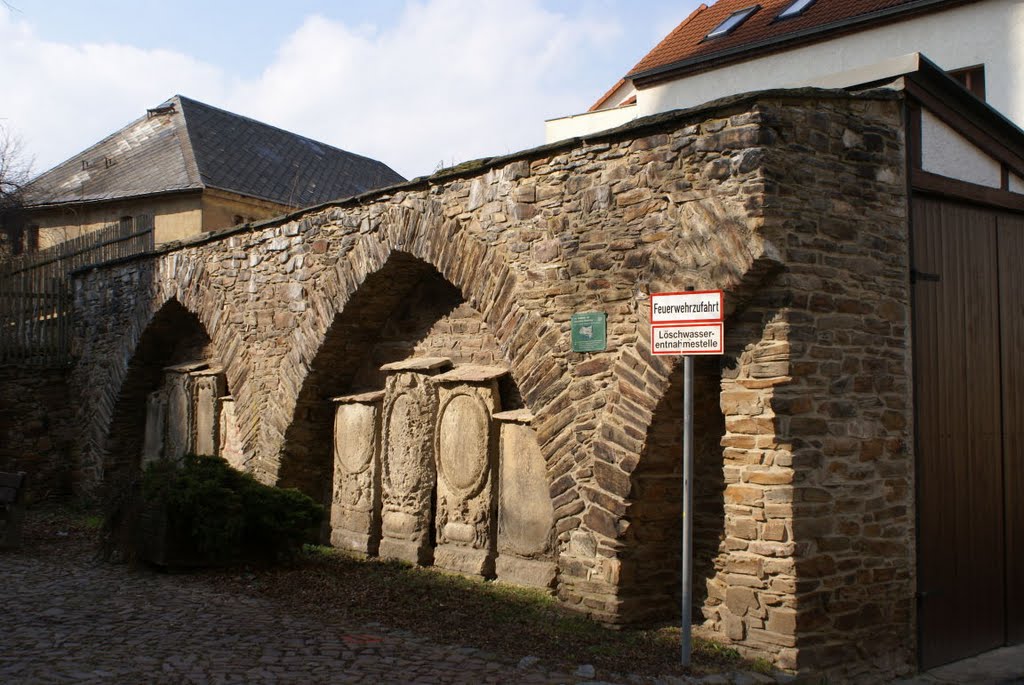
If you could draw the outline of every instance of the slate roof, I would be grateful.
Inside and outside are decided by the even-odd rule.
[[[36,178],[29,187],[29,204],[33,206],[100,201],[212,188],[295,207],[304,207],[346,197],[406,180],[387,165],[179,95],[177,95],[117,132]]]
[[[778,15],[791,4],[793,0],[719,0],[710,6],[702,4],[644,57],[624,78],[635,81],[677,77],[722,63],[749,59],[763,53],[794,46],[829,39],[840,34],[860,30],[874,25],[902,20],[914,15],[979,0],[817,0],[801,13],[791,18],[777,19]],[[718,38],[706,39],[707,35],[732,14],[755,5],[761,7],[734,30]],[[600,98],[591,109],[599,108],[613,92],[615,88]]]

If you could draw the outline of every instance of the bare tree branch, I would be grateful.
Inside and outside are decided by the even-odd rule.
[[[21,138],[14,134],[0,121],[0,207],[4,208],[20,204],[22,199],[22,192],[32,176],[32,170],[33,160],[25,153],[24,144]]]
[[[22,246],[25,217],[24,211],[25,189],[32,177],[32,159],[26,155],[22,139],[13,133],[0,120],[0,261],[8,254],[20,251]]]

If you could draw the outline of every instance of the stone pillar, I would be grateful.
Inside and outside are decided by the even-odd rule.
[[[432,515],[436,476],[433,435],[437,411],[436,389],[428,380],[451,366],[450,359],[437,357],[421,357],[383,365],[380,370],[387,374],[384,397],[382,455],[382,533],[379,551],[381,557],[399,559],[424,565],[430,564],[433,558]]]
[[[380,465],[381,437],[381,419],[384,390],[333,398],[336,405],[333,438],[334,470],[330,520],[331,530],[330,539],[333,546],[366,555],[377,555],[381,533],[381,470]]]
[[[218,454],[227,461],[229,465],[238,470],[243,470],[244,464],[244,453],[237,425],[235,411],[235,401],[232,395],[218,398],[219,436]]]
[[[157,461],[163,457],[167,404],[167,395],[166,390],[162,388],[149,394],[147,398],[146,418],[142,459],[141,464],[144,469],[150,463]]]
[[[194,405],[193,414],[194,438],[192,450],[196,455],[217,455],[219,451],[220,433],[219,404],[218,400],[226,391],[226,380],[222,370],[215,367],[195,371],[190,374],[193,390]]]
[[[493,427],[492,415],[500,410],[499,379],[509,372],[503,367],[469,365],[458,367],[433,379],[438,391],[438,415],[434,439],[438,475],[437,485],[435,566],[466,574],[493,577],[497,534],[497,503],[496,496],[497,434]]]
[[[553,587],[556,579],[557,564],[554,555],[554,510],[550,494],[546,465],[535,431],[529,426],[534,417],[527,409],[495,413],[494,418],[500,422],[500,461],[496,579],[513,584],[547,588]]]

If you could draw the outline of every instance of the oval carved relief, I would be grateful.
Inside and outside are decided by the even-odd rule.
[[[469,395],[456,395],[447,402],[438,425],[438,454],[439,470],[447,483],[451,488],[464,494],[479,487],[484,479],[488,463],[489,417],[485,408],[479,400]]]
[[[375,407],[358,404],[341,405],[336,412],[334,430],[334,443],[336,459],[340,467],[348,473],[361,473],[371,464],[376,437],[375,432]]]

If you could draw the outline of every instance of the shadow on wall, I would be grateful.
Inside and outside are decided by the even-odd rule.
[[[647,434],[646,447],[632,476],[631,502],[627,514],[630,526],[624,542],[626,549],[622,555],[622,585],[623,615],[628,616],[631,623],[650,624],[679,619],[681,595],[683,368],[681,360],[672,371],[669,386],[657,407]],[[693,617],[698,618],[707,596],[707,580],[716,575],[715,560],[724,535],[724,478],[721,439],[725,432],[725,422],[720,406],[720,360],[716,357],[697,357],[694,366],[694,548]]]

